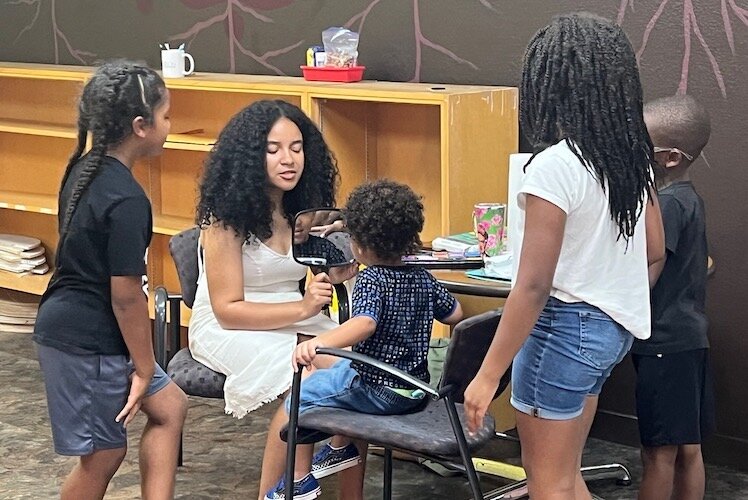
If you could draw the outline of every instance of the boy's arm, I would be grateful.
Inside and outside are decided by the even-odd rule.
[[[445,286],[436,279],[436,277],[429,273],[429,277],[431,281],[435,296],[434,307],[434,315],[436,320],[444,324],[453,325],[459,322],[463,317],[463,311],[460,302],[449,292]]]
[[[350,319],[338,327],[307,341],[300,343],[295,349],[292,360],[293,371],[297,371],[299,365],[310,367],[312,362],[316,355],[316,348],[321,347],[342,348],[352,346],[368,338],[374,333],[377,323],[373,318],[365,315],[360,315]]]
[[[650,194],[653,205],[646,205],[645,210],[645,227],[647,247],[647,257],[649,282],[650,288],[654,287],[664,267],[666,261],[665,240],[665,235],[662,216],[657,194],[652,192]]]
[[[460,303],[455,297],[455,306],[453,311],[439,322],[449,325],[454,325],[464,318],[464,314]]]

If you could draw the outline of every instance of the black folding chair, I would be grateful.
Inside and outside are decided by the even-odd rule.
[[[332,435],[342,435],[384,447],[384,474],[383,499],[390,499],[392,494],[392,451],[397,450],[438,461],[452,461],[457,458],[462,462],[474,499],[482,498],[481,487],[471,459],[471,451],[480,447],[495,435],[493,417],[486,416],[478,433],[466,435],[463,424],[464,418],[462,402],[465,389],[476,374],[492,340],[501,315],[501,309],[463,320],[455,327],[447,354],[441,381],[437,389],[389,365],[360,354],[341,349],[319,348],[318,353],[354,360],[377,368],[401,380],[405,386],[422,389],[430,400],[422,410],[410,414],[386,416],[365,414],[353,411],[330,408],[315,408],[298,415],[301,371],[296,373],[292,387],[289,425],[281,434],[288,444],[287,464],[285,482],[287,499],[293,498],[293,475],[296,443],[313,443]],[[496,396],[509,384],[509,375],[505,375],[500,382]],[[296,428],[296,433],[287,431]]]

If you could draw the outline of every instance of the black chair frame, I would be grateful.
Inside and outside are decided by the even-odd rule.
[[[483,498],[477,474],[473,465],[468,446],[452,395],[455,386],[449,385],[435,389],[424,382],[402,371],[382,362],[361,354],[341,349],[331,348],[317,348],[316,353],[323,355],[329,355],[354,361],[374,367],[402,381],[406,386],[421,390],[434,401],[443,400],[446,406],[450,422],[458,444],[460,454],[470,485],[474,498]],[[285,494],[287,499],[293,499],[293,476],[298,429],[298,414],[300,402],[300,391],[302,370],[298,370],[294,375],[291,397],[288,429],[297,429],[297,432],[287,432],[287,456],[285,482],[286,489]],[[392,495],[392,450],[385,446],[384,453],[384,489],[383,498],[390,499]]]

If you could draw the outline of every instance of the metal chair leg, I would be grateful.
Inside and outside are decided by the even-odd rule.
[[[483,498],[478,477],[471,458],[467,443],[456,408],[451,396],[445,396],[444,400],[448,411],[448,415],[457,441],[460,455],[466,470],[474,500],[478,500]]]
[[[629,486],[631,483],[631,476],[627,468],[623,465],[619,463],[611,463],[607,464],[581,467],[580,471],[585,480],[593,480],[611,478],[615,478],[618,484],[624,486]]]
[[[631,484],[631,477],[629,471],[623,464],[616,463],[602,465],[582,467],[580,470],[585,480],[597,480],[602,479],[615,478],[620,485],[627,486]],[[521,480],[499,488],[490,491],[486,493],[484,500],[504,500],[522,498],[527,497],[527,480]]]
[[[384,448],[383,485],[383,500],[391,500],[392,496],[392,475],[393,461],[392,450],[389,448]]]
[[[293,499],[295,458],[297,434],[298,414],[300,402],[300,390],[302,369],[298,369],[295,373],[293,378],[287,437],[287,450],[285,480],[285,499]]]

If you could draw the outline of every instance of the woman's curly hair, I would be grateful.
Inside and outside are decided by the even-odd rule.
[[[385,259],[395,258],[415,252],[421,248],[422,244],[419,235],[424,226],[423,204],[420,197],[408,186],[385,179],[364,184],[356,188],[350,195],[343,211],[346,219],[346,225],[352,239],[361,246],[373,252],[379,257]]]
[[[285,193],[283,199],[283,212],[289,221],[301,210],[321,206],[334,206],[339,173],[335,160],[317,127],[305,113],[296,106],[281,100],[262,100],[254,103],[237,113],[222,130],[215,146],[209,154],[200,188],[196,220],[202,228],[214,222],[230,227],[247,239],[252,235],[264,240],[271,237],[272,204],[267,192],[268,180],[266,165],[267,137],[270,131],[277,121],[284,117],[294,122],[301,132],[303,141],[304,168],[298,183],[294,189]]]

